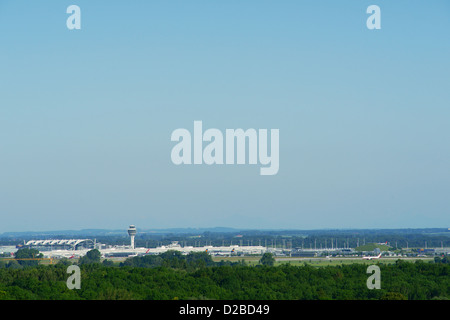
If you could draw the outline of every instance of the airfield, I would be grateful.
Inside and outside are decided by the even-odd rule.
[[[292,255],[288,252],[280,249],[273,249],[260,246],[241,246],[237,245],[233,246],[213,247],[214,246],[194,247],[188,246],[184,247],[174,241],[172,244],[155,248],[133,248],[129,246],[115,246],[98,250],[101,254],[102,260],[108,260],[114,263],[120,263],[131,257],[161,254],[170,250],[180,251],[184,255],[194,252],[208,252],[211,256],[214,262],[226,261],[235,262],[240,262],[244,261],[247,266],[258,265],[262,255],[266,252],[270,252],[274,254],[275,266],[286,264],[297,266],[307,265],[315,267],[320,267],[333,266],[358,263],[370,265],[379,263],[386,264],[391,264],[399,260],[414,262],[419,260],[424,262],[433,260],[433,256],[403,256],[399,255],[391,256],[383,256],[369,260],[357,255],[345,255],[337,254],[326,256],[322,254],[319,256],[307,256],[301,257]],[[91,249],[71,250],[59,250],[41,251],[44,257],[40,263],[43,264],[53,264],[62,259],[70,259],[75,263]],[[336,254],[342,249],[335,249]]]
[[[357,263],[370,265],[379,263],[388,264],[394,263],[399,260],[414,262],[418,260],[423,261],[433,261],[433,258],[429,257],[387,257],[374,260],[365,260],[360,257],[332,257],[328,258],[322,257],[275,257],[275,266],[286,264],[297,266],[307,265],[319,267],[332,266]],[[213,257],[214,262],[218,262],[222,260],[236,262],[244,260],[249,265],[257,265],[262,256],[246,256],[244,257]]]
[[[286,264],[294,266],[304,266],[305,264],[314,267],[320,267],[344,265],[356,263],[361,264],[371,265],[379,263],[386,264],[394,264],[398,260],[413,262],[418,261],[429,262],[433,261],[433,257],[385,257],[374,260],[365,260],[360,257],[332,257],[328,258],[322,257],[276,257],[275,260],[274,266],[280,266]],[[211,256],[214,262],[226,261],[235,262],[245,261],[246,265],[250,266],[254,266],[258,265],[262,255],[253,255],[251,256]],[[118,263],[125,261],[128,257],[110,257],[106,259]]]

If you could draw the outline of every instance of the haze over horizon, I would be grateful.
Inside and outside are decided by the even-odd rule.
[[[444,227],[427,227],[423,228],[419,227],[415,228],[392,228],[394,227],[386,228],[310,228],[312,229],[304,228],[256,228],[234,227],[221,226],[209,227],[188,227],[190,226],[161,228],[153,227],[137,226],[138,234],[153,232],[172,232],[176,233],[181,232],[183,233],[196,231],[203,232],[207,231],[212,232],[226,232],[259,231],[263,232],[272,231],[331,231],[355,231],[355,232],[367,230],[428,230],[441,229],[446,231],[450,231],[450,228]],[[60,234],[69,233],[83,234],[83,232],[89,233],[104,232],[123,232],[123,234],[127,234],[127,230],[128,226],[125,227],[117,228],[93,228],[71,229],[22,230],[21,231],[15,230],[9,230],[4,232],[0,232],[0,236],[7,234],[15,234],[28,233],[32,234],[37,233],[47,233],[51,234],[62,233]]]
[[[121,229],[133,224],[147,228],[173,228],[222,226],[243,229],[297,229],[450,228],[450,147],[450,40],[450,1],[440,0],[424,3],[405,1],[309,1],[287,0],[280,2],[261,0],[214,2],[203,0],[194,3],[178,0],[168,1],[99,2],[76,0],[82,15],[82,30],[68,30],[66,26],[68,0],[37,2],[2,0],[0,4],[0,208],[0,233],[11,231],[79,230],[92,228]],[[171,161],[171,133],[180,127],[192,131],[195,120],[202,121],[204,129],[280,129],[279,172],[272,176],[260,176],[260,165],[174,165]],[[366,8],[373,4],[381,6],[381,30],[368,30]]]

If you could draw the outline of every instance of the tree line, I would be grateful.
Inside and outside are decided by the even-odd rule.
[[[0,271],[0,299],[7,299],[106,300],[144,299],[159,300],[185,299],[294,300],[304,299],[309,300],[330,299],[334,300],[403,299],[422,300],[450,298],[450,262],[445,256],[429,263],[420,261],[412,263],[399,260],[394,264],[377,263],[381,271],[381,290],[369,290],[366,285],[368,276],[366,272],[367,266],[362,264],[331,266],[317,268],[306,264],[302,266],[294,266],[287,264],[276,266],[271,265],[273,257],[265,255],[257,266],[248,266],[243,261],[235,262],[214,262],[208,253],[194,253],[183,255],[176,251],[169,251],[162,254],[132,257],[119,264],[113,263],[109,260],[101,260],[96,251],[92,250],[86,258],[78,261],[81,272],[81,289],[69,290],[66,285],[67,275],[67,265],[73,263],[69,260],[62,260],[54,265],[41,265],[19,264],[20,268],[10,267],[4,264]]]

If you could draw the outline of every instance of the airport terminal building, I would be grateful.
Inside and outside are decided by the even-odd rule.
[[[51,240],[31,240],[25,243],[22,247],[27,248],[32,248],[36,249],[40,251],[67,250],[78,250],[93,249],[96,245],[94,240],[90,239],[64,239],[62,240],[55,239]]]

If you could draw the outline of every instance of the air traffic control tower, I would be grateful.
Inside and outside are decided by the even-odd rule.
[[[136,233],[137,233],[136,227],[134,225],[130,225],[128,231],[128,233],[131,238],[131,248],[134,249],[135,249],[135,244],[134,242]]]

